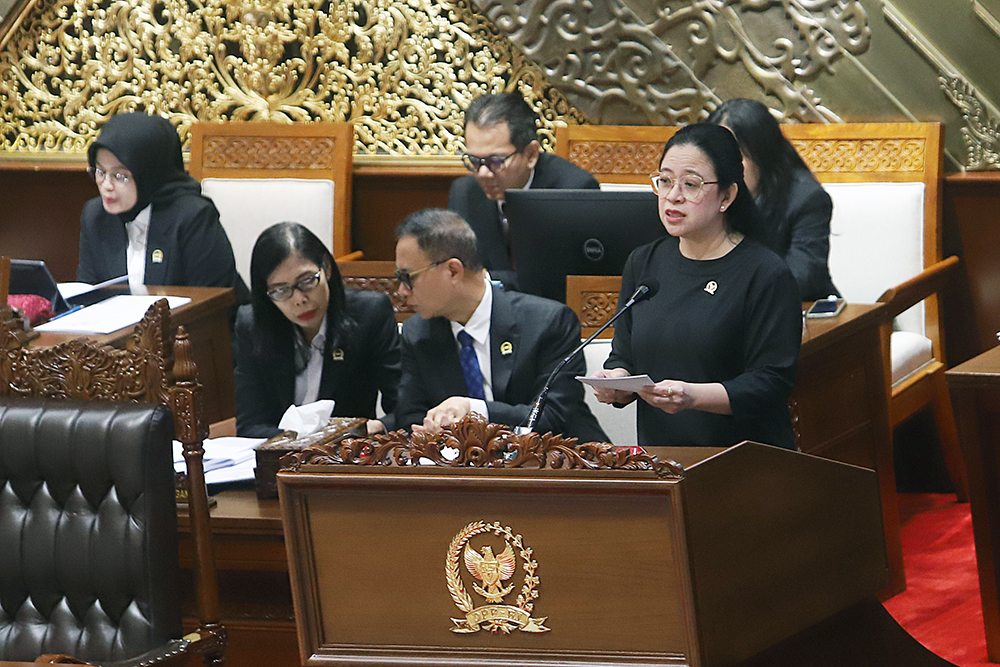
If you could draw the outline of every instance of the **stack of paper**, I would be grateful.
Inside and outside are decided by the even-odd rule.
[[[205,456],[203,461],[206,483],[210,484],[239,481],[254,479],[255,459],[255,447],[264,442],[266,438],[222,437],[204,441]],[[173,451],[175,471],[179,473],[186,473],[186,463],[183,456],[183,445],[179,442],[174,440]]]
[[[187,304],[191,299],[186,297],[145,295],[119,295],[57,318],[35,328],[39,331],[55,331],[100,334],[107,334],[138,323],[152,304],[165,297],[171,309]]]

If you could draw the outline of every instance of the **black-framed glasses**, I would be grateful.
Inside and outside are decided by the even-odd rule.
[[[676,185],[684,199],[693,203],[699,203],[705,194],[704,185],[718,184],[718,181],[706,181],[696,174],[687,174],[677,177],[661,173],[655,173],[650,175],[654,191],[661,196],[666,196],[671,193]]]
[[[413,280],[421,274],[426,271],[447,262],[452,258],[448,258],[411,271],[407,269],[396,269],[394,275],[398,282],[409,290],[413,290]]]
[[[119,187],[127,185],[132,179],[129,175],[118,172],[111,173],[99,167],[88,166],[86,170],[88,174],[97,184],[102,184],[107,177],[111,177],[115,186]]]
[[[464,164],[468,170],[474,173],[479,171],[480,168],[485,165],[491,172],[495,174],[502,170],[510,159],[522,151],[516,150],[507,156],[497,155],[492,155],[484,157],[475,156],[465,152],[462,157]]]
[[[297,290],[304,294],[310,292],[318,286],[322,276],[322,270],[308,276],[291,285],[285,285],[268,289],[267,294],[270,299],[275,302],[280,302],[285,301],[291,298],[295,290]]]

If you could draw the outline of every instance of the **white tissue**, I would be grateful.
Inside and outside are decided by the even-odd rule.
[[[288,408],[282,417],[278,425],[279,429],[292,431],[296,432],[299,438],[314,433],[326,425],[333,411],[335,403],[333,400],[321,400],[301,406],[292,405]]]

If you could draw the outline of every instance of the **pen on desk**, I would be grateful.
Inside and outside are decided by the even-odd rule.
[[[50,318],[49,322],[51,322],[78,311],[83,309],[83,305],[78,305],[69,309]]]

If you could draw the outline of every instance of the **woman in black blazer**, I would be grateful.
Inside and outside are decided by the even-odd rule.
[[[381,430],[384,424],[374,420],[377,392],[382,392],[382,408],[388,416],[393,414],[400,375],[400,345],[394,311],[387,295],[369,291],[345,290],[339,271],[328,249],[311,231],[299,224],[286,222],[271,226],[258,237],[251,256],[251,303],[239,308],[235,329],[235,389],[237,432],[240,436],[269,437],[279,432],[278,424],[287,407],[329,398],[335,401],[333,416],[369,417],[369,433]]]
[[[97,283],[128,274],[130,286],[156,285],[234,287],[237,303],[247,303],[247,288],[237,272],[231,244],[220,222],[218,211],[211,200],[201,195],[200,185],[185,172],[179,136],[171,123],[163,117],[137,113],[115,115],[103,126],[98,137],[88,148],[88,170],[97,185],[99,196],[87,202],[81,216],[78,281]]]
[[[709,116],[708,121],[729,128],[736,137],[743,155],[745,182],[755,200],[765,224],[764,242],[785,260],[796,279],[802,300],[811,301],[839,294],[829,274],[830,228],[832,213],[832,200],[781,131],[779,124],[764,104],[750,99],[733,99],[724,103]]]

